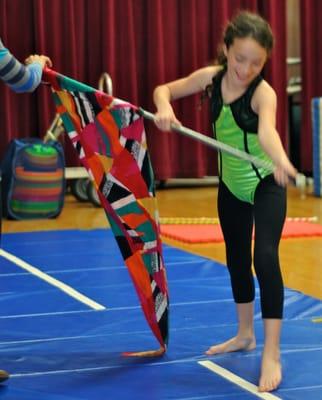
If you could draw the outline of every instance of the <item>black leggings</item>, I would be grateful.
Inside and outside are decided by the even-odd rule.
[[[253,224],[255,228],[254,253],[254,268],[259,283],[261,303],[262,317],[281,319],[283,315],[284,287],[279,264],[278,247],[286,215],[286,190],[275,183],[274,177],[270,175],[260,182],[255,193],[254,205],[239,200],[231,193],[224,183],[220,180],[218,195],[218,214],[225,241],[227,265],[230,273],[233,295],[236,303],[244,303],[253,302],[255,295],[254,280],[251,268],[252,264],[252,238]]]

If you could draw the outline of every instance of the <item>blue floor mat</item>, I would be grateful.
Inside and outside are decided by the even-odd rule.
[[[0,256],[0,322],[1,326],[0,345],[2,367],[10,371],[12,378],[5,384],[0,386],[0,399],[24,400],[129,399],[152,400],[174,399],[178,400],[207,399],[243,400],[254,399],[255,395],[200,365],[199,361],[209,360],[253,384],[257,384],[263,340],[262,323],[259,310],[258,291],[256,286],[256,311],[255,326],[258,347],[252,352],[206,357],[203,353],[210,345],[222,341],[235,334],[236,328],[235,311],[226,267],[211,260],[191,254],[169,246],[163,246],[170,293],[170,333],[169,348],[165,356],[155,359],[124,358],[121,352],[157,348],[158,346],[143,316],[130,278],[110,230],[99,229],[90,231],[70,230],[63,231],[4,234],[2,240],[4,251],[14,255],[30,265],[66,284],[105,307],[102,311],[97,311]],[[285,295],[285,314],[281,342],[284,379],[279,389],[273,393],[276,399],[294,400],[305,399],[322,399],[322,324],[312,323],[312,318],[322,314],[322,302],[287,288]]]

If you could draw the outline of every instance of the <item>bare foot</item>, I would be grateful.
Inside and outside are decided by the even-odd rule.
[[[225,342],[217,345],[211,346],[204,354],[211,355],[225,353],[229,352],[242,351],[248,351],[252,350],[256,347],[256,343],[255,338],[238,338],[238,336],[237,336]]]
[[[259,382],[259,392],[269,392],[275,390],[279,385],[282,379],[282,372],[280,363],[279,358],[275,358],[271,356],[267,356],[263,355],[261,370],[261,376]]]

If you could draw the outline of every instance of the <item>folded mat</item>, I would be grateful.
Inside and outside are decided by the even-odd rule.
[[[204,243],[223,242],[223,236],[221,228],[219,224],[161,224],[161,234],[165,237],[188,243]],[[282,234],[282,238],[290,238],[307,237],[322,236],[322,225],[314,223],[302,221],[290,221],[286,220]]]

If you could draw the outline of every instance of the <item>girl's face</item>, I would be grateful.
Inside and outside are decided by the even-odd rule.
[[[259,75],[267,59],[267,50],[260,45],[256,40],[250,37],[245,38],[235,38],[232,44],[228,49],[224,44],[224,53],[227,58],[227,70],[229,79],[231,79],[233,84],[240,87],[247,87],[256,76]]]

